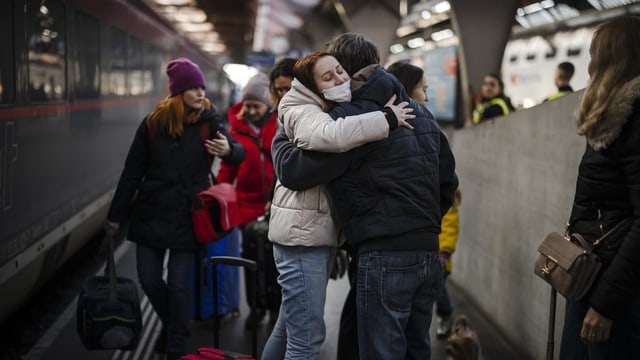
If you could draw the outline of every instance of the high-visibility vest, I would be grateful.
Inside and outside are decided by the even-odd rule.
[[[485,102],[478,104],[475,109],[473,113],[473,123],[476,124],[480,122],[483,114],[486,108],[491,106],[496,105],[500,106],[504,115],[509,114],[509,108],[505,100],[499,97],[495,97]]]
[[[573,91],[560,91],[554,94],[553,94],[546,98],[547,102],[549,100],[552,100],[563,96],[572,92]]]

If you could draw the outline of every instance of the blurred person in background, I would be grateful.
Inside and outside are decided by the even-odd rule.
[[[426,76],[424,72],[420,67],[404,62],[395,62],[387,67],[387,71],[394,75],[402,84],[409,96],[421,104],[426,104],[429,100],[427,92],[428,84]]]
[[[515,110],[509,98],[504,93],[504,83],[498,74],[490,73],[484,77],[481,89],[480,98],[474,109],[472,120],[473,124],[477,124],[483,121],[497,117],[507,115]]]
[[[246,159],[241,163],[236,165],[225,163],[221,164],[217,177],[218,182],[234,184],[237,193],[240,216],[240,228],[243,234],[243,256],[253,260],[257,260],[257,252],[264,248],[254,243],[249,243],[252,236],[245,236],[246,225],[265,215],[267,207],[270,202],[274,178],[274,171],[271,153],[271,144],[277,128],[277,113],[272,111],[273,105],[269,77],[263,73],[258,73],[247,82],[242,91],[241,101],[231,107],[228,112],[228,117],[230,128],[230,133],[246,150]],[[265,316],[267,309],[274,314],[278,312],[280,304],[267,301],[270,297],[261,296],[256,305],[252,310],[246,324],[251,324],[251,318],[256,315],[259,321]],[[246,286],[252,286],[251,282],[246,282]],[[250,247],[257,251],[247,251]]]
[[[274,66],[269,74],[270,84],[269,88],[271,92],[273,102],[272,111],[277,112],[279,103],[282,98],[291,88],[291,83],[293,79],[293,68],[297,60],[293,58],[283,58],[274,64]]]
[[[573,92],[573,89],[570,85],[570,81],[574,74],[575,70],[574,65],[570,62],[563,62],[558,65],[556,69],[554,82],[558,89],[558,92],[555,93],[546,98],[544,101],[552,100]]]
[[[435,301],[437,320],[436,334],[438,338],[446,338],[449,334],[451,330],[452,324],[453,305],[448,294],[446,283],[446,279],[451,272],[452,266],[452,256],[456,247],[459,231],[459,214],[458,210],[461,199],[461,194],[458,188],[455,193],[455,197],[454,202],[442,219],[441,225],[442,229],[439,235],[439,242],[440,256],[445,272],[445,282],[437,296]],[[411,98],[424,105],[429,101],[427,93],[428,83],[423,70],[417,66],[404,62],[397,62],[390,65],[386,70],[398,78]]]

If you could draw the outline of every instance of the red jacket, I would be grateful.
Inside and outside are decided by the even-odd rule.
[[[272,184],[274,177],[274,169],[271,154],[271,146],[277,127],[277,113],[273,113],[267,122],[262,125],[257,132],[242,119],[237,117],[242,107],[241,102],[232,106],[227,113],[230,125],[230,133],[246,150],[246,156],[244,161],[238,165],[232,165],[222,162],[217,177],[217,181],[235,184],[240,210],[240,217],[242,225],[252,222],[265,213],[265,203],[270,200]],[[263,151],[258,148],[256,140],[260,145]]]

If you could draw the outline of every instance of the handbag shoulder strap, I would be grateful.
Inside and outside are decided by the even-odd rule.
[[[599,238],[595,240],[594,240],[593,244],[594,248],[596,246],[607,237],[614,232],[624,226],[627,222],[631,220],[630,216],[629,218],[624,219],[617,224]],[[601,227],[602,229],[602,224]]]
[[[105,239],[108,243],[108,247],[107,262],[106,266],[104,270],[104,276],[109,277],[109,302],[113,304],[117,303],[118,299],[117,294],[117,281],[116,266],[114,254],[114,248],[113,239],[115,234],[113,228],[110,226],[105,226]]]

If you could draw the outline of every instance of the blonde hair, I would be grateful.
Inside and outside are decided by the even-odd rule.
[[[209,100],[205,98],[203,108],[199,110],[192,110],[186,109],[181,95],[177,95],[165,99],[159,103],[151,113],[147,116],[146,121],[149,131],[155,132],[162,131],[166,132],[172,138],[182,135],[184,128],[184,124],[191,124],[197,122],[202,112],[206,109],[211,109],[212,106]]]
[[[640,17],[634,16],[620,16],[604,23],[595,31],[590,48],[591,60],[588,67],[590,81],[582,97],[576,113],[576,122],[579,130],[579,134],[584,135],[588,138],[597,131],[601,125],[612,99],[616,98],[625,83],[640,75],[640,24]]]

